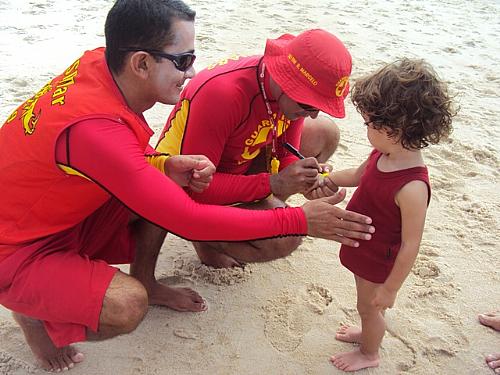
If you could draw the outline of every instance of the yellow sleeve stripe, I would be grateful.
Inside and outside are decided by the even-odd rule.
[[[181,147],[186,125],[189,113],[190,103],[188,99],[184,99],[181,104],[174,117],[170,121],[168,130],[165,133],[162,139],[157,144],[156,151],[167,154],[174,155],[179,155],[181,151]]]
[[[158,154],[154,155],[147,155],[146,157],[146,161],[151,165],[160,171],[164,174],[165,174],[165,162],[170,156],[171,155],[163,154]]]
[[[73,175],[82,177],[90,181],[92,181],[93,180],[80,172],[72,168],[62,164],[57,164],[58,167],[64,172],[69,175]]]

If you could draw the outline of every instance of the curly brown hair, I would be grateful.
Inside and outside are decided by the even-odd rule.
[[[423,60],[418,60],[403,58],[385,66],[372,74],[361,78],[356,81],[352,90],[351,99],[357,110],[369,119],[370,125],[376,129],[388,129],[388,135],[398,140],[405,149],[420,149],[432,144],[437,144],[443,137],[447,137],[452,131],[452,118],[457,112],[454,108],[445,83],[440,80],[432,67]]]

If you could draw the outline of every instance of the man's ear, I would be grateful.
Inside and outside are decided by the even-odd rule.
[[[148,78],[151,68],[152,61],[153,57],[147,53],[142,51],[138,51],[133,53],[132,53],[129,59],[128,63],[132,73],[138,76],[143,79]]]

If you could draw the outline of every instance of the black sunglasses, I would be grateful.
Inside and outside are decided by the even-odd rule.
[[[142,51],[154,56],[167,59],[171,61],[174,65],[176,69],[180,71],[185,72],[190,69],[196,60],[196,56],[193,51],[186,52],[178,54],[168,54],[164,52],[158,50],[152,49],[148,49],[136,47],[129,47],[125,48],[120,48],[121,51],[134,52]]]
[[[296,103],[304,110],[310,112],[316,112],[320,110],[315,107],[311,106],[310,105],[298,102]]]

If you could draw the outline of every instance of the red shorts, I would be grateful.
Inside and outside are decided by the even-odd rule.
[[[64,231],[17,248],[15,252],[0,262],[0,304],[11,310],[42,321],[53,343],[59,348],[74,342],[86,340],[86,329],[97,331],[104,295],[117,269],[108,264],[131,263],[134,257],[135,244],[128,224],[131,216],[130,211],[113,197],[84,221],[76,226]]]

